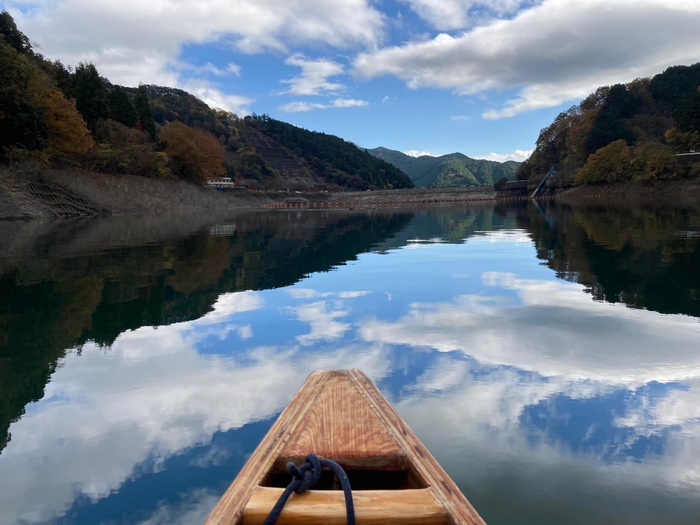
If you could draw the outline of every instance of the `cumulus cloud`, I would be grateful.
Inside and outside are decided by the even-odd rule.
[[[584,293],[582,285],[553,281],[520,279],[511,274],[488,272],[482,276],[485,286],[517,292],[518,303],[503,295],[462,295],[452,302],[431,304],[413,303],[408,314],[395,322],[367,320],[360,329],[361,335],[367,342],[423,346],[445,352],[460,351],[483,363],[510,366],[539,373],[544,376],[558,376],[573,380],[588,379],[633,385],[654,381],[667,382],[684,380],[700,376],[700,357],[694,349],[700,346],[700,325],[695,318],[678,315],[663,316],[645,310],[629,309],[625,305],[596,302]],[[592,330],[597,334],[594,341],[588,335]]]
[[[361,368],[376,380],[388,374],[389,364],[385,350],[367,345],[332,348],[320,355],[300,353],[298,347],[250,348],[241,363],[236,356],[202,355],[196,349],[198,327],[197,322],[158,327],[156,331],[148,326],[121,334],[110,349],[108,358],[96,345],[86,345],[80,356],[74,353],[67,356],[52,377],[43,400],[28,407],[27,413],[11,427],[12,434],[23,439],[13,439],[0,457],[0,523],[45,522],[60,517],[78,497],[86,497],[94,502],[106,497],[133,476],[139,465],[158,470],[167,458],[189,447],[210,443],[213,433],[239,428],[248,423],[269,419],[281,411],[308,375],[316,368]],[[160,509],[148,523],[197,523],[212,507],[210,493],[184,497],[184,507]],[[241,306],[223,301],[221,310],[240,311]],[[179,519],[180,514],[190,515],[188,519]],[[36,494],[43,494],[37,503]]]
[[[402,152],[407,155],[412,157],[429,156],[435,156],[428,150],[408,150]]]
[[[161,0],[154,2],[143,2],[139,0],[38,0],[28,3],[22,0],[8,0],[3,3],[15,18],[19,26],[41,49],[46,56],[74,65],[81,61],[93,61],[102,74],[115,83],[134,86],[141,82],[187,88],[181,75],[177,72],[178,60],[183,45],[221,42],[248,53],[270,50],[288,52],[291,45],[322,44],[340,48],[359,46],[374,46],[383,35],[384,17],[367,0],[290,0],[283,2],[275,0],[204,0],[197,2],[196,7],[184,0]],[[213,86],[208,87],[209,98],[221,107],[232,109],[242,104],[222,87],[215,94]],[[236,74],[236,68],[229,66],[226,71]]]
[[[461,95],[472,95],[494,90],[517,90],[517,95],[500,108],[493,108],[483,113],[484,118],[493,119],[511,117],[521,113],[581,99],[600,85],[631,81],[636,77],[653,75],[674,64],[687,64],[697,61],[700,44],[700,3],[684,0],[545,0],[540,4],[521,12],[511,19],[493,21],[458,35],[441,34],[428,41],[412,42],[361,54],[355,59],[355,72],[360,77],[371,78],[383,75],[393,75],[406,81],[410,88],[433,87],[450,89]]]
[[[526,150],[518,149],[511,153],[501,154],[492,152],[488,155],[484,156],[478,156],[474,158],[500,162],[513,161],[522,162],[528,159],[534,150]]]
[[[200,79],[191,79],[181,83],[181,87],[209,105],[214,108],[218,108],[233,112],[239,115],[246,115],[250,113],[248,107],[254,101],[250,98],[233,94],[226,94],[209,81]]]
[[[329,77],[340,75],[344,72],[344,67],[340,64],[331,60],[325,59],[311,59],[307,58],[302,54],[294,54],[285,61],[285,64],[298,67],[302,70],[301,74],[289,80],[283,80],[282,82],[290,85],[289,89],[283,92],[292,95],[318,95],[329,92],[333,93],[343,89],[343,84],[328,81]]]
[[[516,12],[523,4],[531,2],[525,0],[403,0],[409,4],[412,10],[434,27],[440,30],[451,30],[463,28],[473,22],[480,21],[494,17],[500,17]],[[479,14],[473,14],[477,9]]]
[[[470,119],[470,117],[465,115],[452,115],[451,118],[452,121],[469,121]]]
[[[311,329],[310,333],[298,336],[297,339],[301,345],[309,345],[321,341],[331,341],[339,339],[350,329],[350,324],[337,321],[336,319],[346,317],[349,312],[344,310],[333,310],[329,309],[329,304],[325,301],[321,301],[303,305],[291,309],[295,314],[297,319],[310,325]]]
[[[394,103],[398,100],[397,97],[394,97],[387,95],[383,97],[382,102],[384,104],[390,104]]]
[[[323,103],[316,103],[301,101],[296,101],[281,105],[279,109],[285,112],[293,113],[298,112],[307,112],[316,109],[346,108],[359,107],[365,107],[369,105],[367,101],[355,99],[342,99],[338,98],[327,104]]]

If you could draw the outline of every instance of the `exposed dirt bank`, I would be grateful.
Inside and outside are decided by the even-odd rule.
[[[221,210],[248,209],[260,206],[260,197],[244,195],[237,197],[181,181],[152,179],[135,176],[117,176],[86,172],[70,172],[47,170],[13,170],[0,167],[0,219],[47,218],[104,215],[158,214]]]
[[[411,189],[350,192],[306,192],[258,191],[239,189],[221,192],[181,181],[152,179],[135,176],[117,176],[85,172],[69,172],[46,170],[12,170],[0,167],[0,219],[18,219],[113,215],[156,215],[197,212],[238,211],[271,208],[307,207],[312,208],[398,208],[424,206],[447,206],[474,201],[499,200],[499,195],[490,187]],[[543,198],[577,199],[588,198],[601,198],[634,203],[671,202],[682,205],[696,205],[700,203],[700,178],[671,181],[659,181],[611,186],[596,185],[547,189]]]
[[[137,176],[118,176],[86,172],[66,172],[62,171],[0,168],[0,219],[57,218],[102,215],[156,215],[176,213],[246,210],[269,208],[271,204],[303,205],[312,204],[339,207],[363,206],[384,207],[413,206],[429,204],[433,206],[448,205],[455,202],[494,199],[496,194],[491,187],[393,190],[351,192],[312,192],[260,191],[237,189],[222,192],[180,181],[151,179]]]

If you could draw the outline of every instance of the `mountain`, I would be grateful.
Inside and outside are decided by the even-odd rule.
[[[460,153],[454,153],[436,157],[428,156],[412,157],[401,152],[381,147],[365,150],[370,154],[391,163],[409,176],[417,187],[452,187],[473,185],[478,186],[489,186],[503,177],[513,180],[519,163],[510,161],[503,163],[493,161],[474,159]]]
[[[540,132],[533,155],[518,168],[517,179],[527,180],[534,186],[553,165],[556,173],[553,183],[559,187],[583,184],[610,184],[700,176],[700,155],[676,155],[700,151],[700,62],[690,66],[673,66],[651,78],[637,79],[627,84],[600,87],[580,103],[559,114],[551,125]]]
[[[351,190],[409,188],[414,184],[400,169],[359,149],[353,144],[338,137],[310,131],[264,116],[240,117],[230,112],[213,108],[184,90],[157,85],[141,85],[137,88],[119,86],[102,77],[92,63],[81,63],[73,69],[57,61],[51,62],[35,51],[29,40],[17,27],[9,13],[2,11],[0,15],[0,162],[14,164],[28,162],[50,168],[87,170],[97,172],[185,180],[199,184],[224,175],[234,179],[239,185],[254,189],[314,190]]]

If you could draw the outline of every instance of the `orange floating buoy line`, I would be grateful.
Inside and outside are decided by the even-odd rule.
[[[268,209],[295,209],[338,208],[348,208],[376,206],[411,206],[427,204],[467,202],[490,201],[526,201],[532,199],[530,196],[515,196],[503,197],[498,196],[494,197],[469,197],[449,199],[440,198],[378,201],[374,200],[370,201],[333,202],[295,203],[267,203],[263,204],[263,208]],[[580,199],[599,199],[603,197],[603,193],[596,193],[594,194],[550,195],[534,197],[534,200],[556,200],[561,199],[565,200]]]

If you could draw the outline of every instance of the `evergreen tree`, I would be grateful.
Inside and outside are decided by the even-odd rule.
[[[102,119],[106,119],[110,117],[110,107],[107,89],[104,80],[99,74],[95,66],[91,63],[83,63],[81,62],[76,69],[74,75],[74,80],[76,104],[78,110],[82,115],[93,135],[98,121]]]
[[[138,120],[138,127],[149,134],[155,141],[156,133],[156,128],[154,118],[150,106],[146,89],[144,85],[140,85],[137,92],[134,102]]]
[[[678,105],[678,107],[674,113],[674,119],[677,125],[678,129],[684,132],[696,132],[700,131],[700,86],[693,92],[684,98]]]
[[[111,115],[112,119],[130,128],[135,128],[138,121],[138,116],[136,110],[127,93],[121,86],[114,86],[109,95]]]
[[[2,11],[0,14],[0,40],[3,40],[16,50],[18,53],[25,54],[30,53],[32,50],[31,44],[27,36],[22,33],[17,27],[11,15],[6,11]]]
[[[592,153],[609,144],[618,140],[623,140],[631,146],[634,142],[634,135],[624,121],[634,116],[637,107],[635,98],[624,85],[619,84],[611,87],[609,92],[601,108],[591,133],[588,143],[588,150]]]
[[[67,68],[61,61],[58,60],[53,63],[52,77],[57,87],[62,91],[66,98],[71,99],[76,99],[74,76],[70,67]]]

